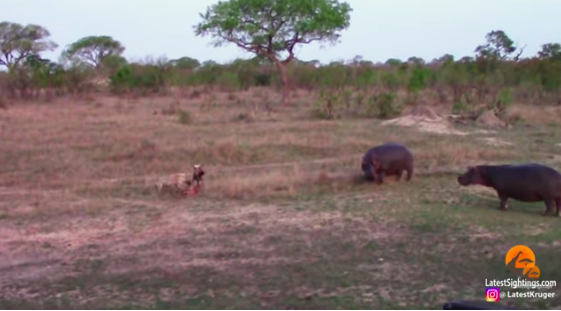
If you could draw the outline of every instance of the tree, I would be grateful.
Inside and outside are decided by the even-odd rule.
[[[317,0],[311,1],[289,0],[231,0],[226,2],[221,1],[207,8],[206,14],[199,14],[203,21],[194,26],[195,34],[202,37],[209,35],[214,39],[215,46],[232,43],[244,50],[267,58],[275,64],[281,78],[282,86],[282,102],[285,106],[289,101],[289,91],[286,65],[294,59],[294,48],[299,44],[308,44],[314,41],[336,43],[340,37],[339,32],[349,27],[351,7],[347,3],[336,0]],[[281,54],[285,54],[284,58]]]
[[[187,69],[192,70],[201,66],[200,62],[196,59],[188,57],[181,57],[181,58],[173,60],[170,61],[170,64],[180,69]]]
[[[109,73],[110,74],[112,74],[121,67],[127,64],[128,63],[127,59],[119,55],[113,54],[114,55],[109,55],[103,58],[102,62],[101,63],[102,68],[106,69]]]
[[[479,57],[484,58],[493,58],[501,61],[506,60],[519,49],[503,30],[493,30],[486,35],[486,44],[480,45],[475,50]],[[519,51],[512,59],[517,62],[524,50],[524,47],[519,50]]]
[[[5,66],[10,70],[28,57],[34,55],[38,55],[43,52],[55,50],[59,45],[48,39],[51,35],[49,31],[41,26],[33,24],[29,24],[24,26],[18,23],[8,22],[0,22],[0,66]]]
[[[318,60],[314,59],[314,60],[307,61],[303,61],[303,64],[309,66],[316,68],[320,67],[321,66],[321,62]]]
[[[470,56],[465,56],[461,58],[457,61],[460,63],[468,64],[474,62],[474,58]]]
[[[408,58],[407,63],[411,64],[420,65],[425,65],[425,60],[421,58],[414,56]]]
[[[350,60],[346,62],[348,66],[349,65],[352,66],[356,66],[360,65],[360,64],[363,60],[363,56],[359,55],[357,55]]]
[[[548,43],[541,46],[542,50],[538,52],[538,57],[543,59],[560,60],[561,60],[561,44],[557,43]]]
[[[65,72],[63,67],[59,64],[32,54],[23,61],[23,65],[29,69],[30,73],[30,79],[32,86],[36,88],[36,92],[43,88],[50,96],[50,89],[60,89],[64,82],[64,76]]]
[[[388,59],[385,63],[387,65],[393,66],[392,67],[401,65],[402,63],[402,61],[398,59],[392,58]]]
[[[123,53],[125,49],[119,41],[115,40],[110,36],[89,36],[80,39],[69,46],[67,50],[63,52],[64,57],[77,60],[82,63],[87,64],[97,69],[101,69],[105,58],[115,56],[119,56]]]
[[[438,58],[433,59],[431,63],[436,64],[444,64],[453,63],[455,60],[454,56],[450,54],[444,54],[444,55]]]

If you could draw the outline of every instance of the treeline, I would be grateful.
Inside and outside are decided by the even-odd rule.
[[[458,109],[476,103],[499,109],[514,101],[539,105],[550,104],[561,105],[561,45],[557,43],[545,43],[538,54],[530,57],[522,57],[523,53],[504,32],[499,30],[487,34],[485,43],[475,48],[474,55],[456,59],[449,54],[428,62],[416,57],[405,60],[390,59],[384,63],[373,63],[358,56],[349,61],[320,64],[316,61],[305,62],[294,59],[286,67],[290,90],[302,89],[314,92],[318,95],[319,109],[328,116],[333,117],[340,111],[351,109],[350,104],[371,109],[380,117],[391,114],[396,104],[427,102],[453,105]],[[93,36],[82,38],[63,51],[59,61],[44,59],[40,54],[56,48],[57,44],[49,40],[50,32],[41,26],[2,22],[0,26],[0,45],[5,52],[0,57],[0,65],[8,70],[0,75],[0,97],[11,99],[51,99],[58,96],[81,95],[96,92],[110,92],[117,95],[124,94],[147,95],[164,94],[172,88],[197,88],[208,91],[234,92],[255,87],[281,87],[281,81],[274,65],[262,57],[222,64],[211,61],[202,62],[188,57],[172,60],[161,59],[142,62],[130,62],[121,56],[125,49],[120,42],[108,36]]]

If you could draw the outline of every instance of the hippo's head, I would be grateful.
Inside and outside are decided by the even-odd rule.
[[[379,166],[378,162],[374,159],[369,161],[368,159],[363,159],[361,167],[362,169],[363,175],[367,180],[371,180],[376,181],[378,177],[377,171],[379,167]]]
[[[485,182],[482,177],[479,169],[476,165],[475,167],[468,167],[466,172],[458,177],[457,180],[459,184],[463,186],[474,185],[478,184],[480,185],[485,184]]]

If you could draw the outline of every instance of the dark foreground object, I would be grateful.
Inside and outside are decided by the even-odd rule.
[[[551,213],[554,207],[556,207],[556,215],[561,216],[560,212],[561,204],[561,174],[556,170],[550,167],[539,164],[531,163],[519,165],[482,165],[468,168],[467,172],[457,178],[458,183],[463,186],[476,185],[480,185],[492,188],[496,191],[500,201],[499,210],[508,210],[507,200],[511,198],[518,201],[525,202],[536,202],[543,201],[546,206],[546,210],[543,215],[545,216]]]
[[[443,305],[443,310],[514,310],[511,308],[506,308],[502,306],[497,302],[477,301],[451,301],[453,302],[448,302]]]
[[[400,181],[404,170],[407,172],[406,180],[410,181],[413,174],[413,156],[410,150],[403,145],[398,143],[387,143],[385,144],[374,147],[367,151],[362,160],[362,166],[361,166],[364,177],[368,180],[374,181],[380,184],[383,183],[386,176],[397,176]]]

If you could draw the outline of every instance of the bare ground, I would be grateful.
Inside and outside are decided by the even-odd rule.
[[[182,125],[177,114],[160,113],[178,99],[158,98],[131,101],[114,98],[101,98],[84,102],[37,103],[14,106],[0,114],[0,283],[2,308],[200,308],[306,308],[310,309],[366,308],[438,308],[449,299],[482,299],[486,279],[511,276],[503,265],[505,252],[514,244],[526,244],[534,250],[543,279],[561,279],[556,264],[561,253],[559,218],[538,216],[544,207],[540,204],[511,203],[511,212],[498,212],[498,201],[493,192],[480,187],[460,188],[455,183],[455,174],[469,164],[538,161],[559,167],[557,138],[561,130],[543,121],[557,111],[548,111],[545,117],[532,110],[530,118],[508,130],[482,132],[470,127],[447,129],[471,135],[445,135],[419,131],[415,127],[385,126],[374,120],[321,121],[310,119],[304,104],[269,114],[253,113],[252,123],[241,121],[236,117],[247,112],[247,105],[239,105],[240,100],[258,101],[263,89],[222,98],[216,106],[204,111],[196,100],[179,100],[179,108],[190,113],[191,121]],[[376,186],[360,182],[358,164],[363,152],[375,144],[393,140],[405,142],[415,152],[417,173],[412,182]],[[152,185],[160,176],[188,170],[200,162],[207,172],[206,187],[199,197],[183,199],[156,195]],[[504,300],[507,305],[529,308],[560,309],[561,299],[547,300]],[[512,110],[523,116],[519,105]]]

